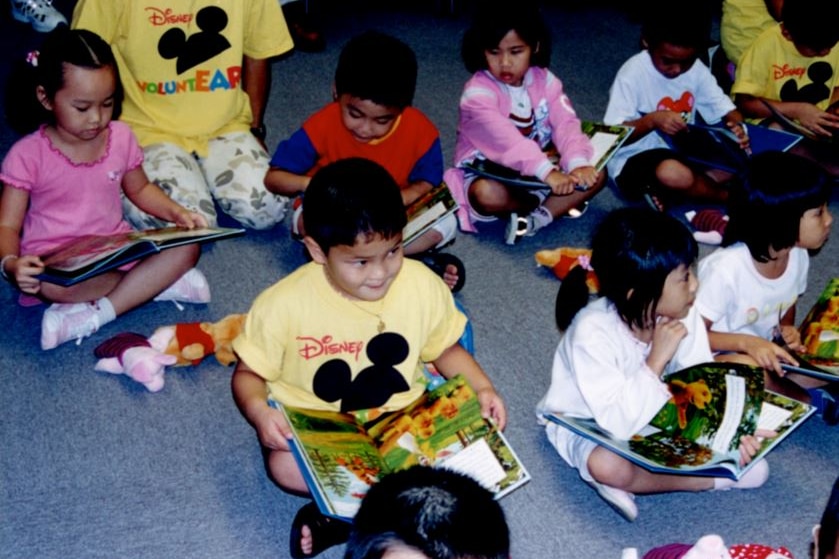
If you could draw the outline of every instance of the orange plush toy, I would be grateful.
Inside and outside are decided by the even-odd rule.
[[[536,253],[535,258],[538,265],[543,266],[550,267],[558,279],[563,280],[567,275],[570,270],[581,264],[589,270],[586,276],[586,284],[590,294],[596,294],[599,289],[599,284],[596,276],[593,270],[589,269],[589,263],[591,255],[591,250],[587,249],[566,247],[562,247],[552,250],[541,250]]]
[[[197,365],[206,356],[214,354],[219,363],[226,366],[232,364],[236,359],[232,349],[232,341],[240,333],[246,314],[231,314],[217,322],[183,323],[159,328],[157,332],[166,329],[171,329],[174,333],[163,353],[176,356],[177,360],[175,366]]]

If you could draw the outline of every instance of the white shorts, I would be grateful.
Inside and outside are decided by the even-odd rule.
[[[555,423],[548,422],[545,427],[546,434],[549,441],[554,447],[562,458],[571,466],[577,469],[580,476],[584,481],[589,482],[594,481],[588,469],[587,462],[593,450],[599,446],[596,443],[588,439],[578,435],[567,429]]]

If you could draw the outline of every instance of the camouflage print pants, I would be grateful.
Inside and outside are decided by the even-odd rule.
[[[144,159],[143,167],[150,181],[154,182],[178,203],[205,216],[211,227],[217,224],[217,218],[213,198],[222,210],[245,226],[254,229],[268,229],[282,220],[289,200],[285,197],[275,195],[267,191],[263,181],[269,166],[268,154],[251,133],[233,133],[211,140],[208,145],[208,156],[204,158],[189,153],[174,144],[164,143],[153,144],[144,148]],[[123,209],[126,219],[137,228],[144,229],[164,226],[166,223],[147,214],[123,197]]]

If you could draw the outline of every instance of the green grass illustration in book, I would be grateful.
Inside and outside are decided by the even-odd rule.
[[[816,373],[825,373],[821,375],[813,375],[828,380],[839,380],[839,278],[832,278],[802,322],[800,329],[801,340],[806,349],[801,357],[809,366],[817,369]]]
[[[417,464],[449,468],[471,475],[494,493],[497,499],[529,480],[529,475],[503,436],[492,423],[481,417],[479,403],[473,391],[462,377],[457,376],[431,391],[403,410],[392,413],[366,430],[351,414],[306,410],[286,406],[282,408],[294,433],[292,449],[315,502],[324,514],[345,519],[352,518],[366,492],[382,475]]]
[[[754,463],[778,444],[814,411],[811,406],[765,390],[762,369],[739,364],[721,363],[707,363],[688,368],[670,375],[665,379],[674,395],[646,427],[627,441],[615,439],[598,427],[593,420],[550,414],[546,418],[598,443],[653,472],[723,477],[740,479]],[[758,454],[748,466],[739,465],[739,447],[741,435],[754,435],[758,428],[778,432],[776,437],[765,439]]]

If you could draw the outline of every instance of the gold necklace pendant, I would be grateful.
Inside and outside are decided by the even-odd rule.
[[[378,333],[382,333],[385,329],[386,326],[384,322],[380,316],[379,315],[379,319],[378,328],[377,326]]]

